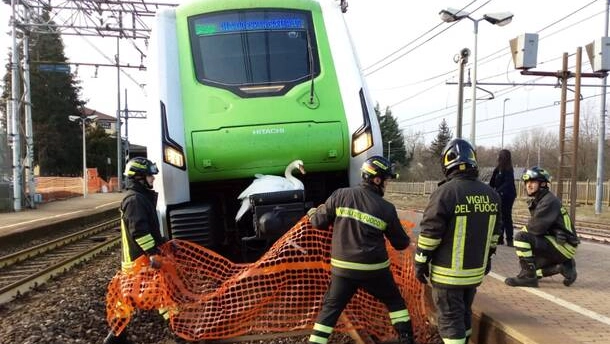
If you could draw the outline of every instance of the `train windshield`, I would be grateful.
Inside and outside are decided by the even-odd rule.
[[[238,94],[246,86],[264,86],[281,85],[281,88],[263,88],[268,92],[285,93],[293,85],[317,75],[319,70],[318,54],[311,22],[311,16],[308,12],[292,10],[240,10],[200,15],[189,18],[190,35],[196,73],[198,80],[202,83],[230,89]]]

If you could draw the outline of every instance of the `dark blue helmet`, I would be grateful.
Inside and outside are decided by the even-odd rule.
[[[447,143],[447,144],[443,150],[442,157],[442,165],[443,173],[447,175],[457,167],[461,170],[465,170],[468,168],[477,170],[478,168],[475,150],[469,142],[463,139],[454,139]]]
[[[145,158],[141,157],[135,157],[128,161],[125,167],[124,175],[129,178],[144,177],[157,174],[159,171],[155,163]]]
[[[386,179],[394,179],[398,176],[393,170],[391,163],[386,158],[379,156],[374,156],[367,159],[363,164],[361,168],[362,176],[362,180],[369,181],[376,177],[380,177],[385,180]]]

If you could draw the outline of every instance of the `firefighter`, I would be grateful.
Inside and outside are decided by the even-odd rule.
[[[153,189],[154,176],[158,173],[157,165],[145,158],[137,157],[130,160],[126,165],[124,174],[127,178],[126,185],[127,192],[120,205],[121,221],[122,251],[122,261],[121,266],[123,271],[128,272],[133,266],[135,260],[143,255],[147,256],[151,267],[159,270],[161,263],[159,246],[165,242],[160,232],[160,227],[156,210],[157,194]],[[126,344],[131,342],[127,339],[126,331],[116,334],[110,331],[103,344]]]
[[[547,171],[539,167],[533,167],[525,171],[522,177],[526,188],[527,194],[531,197],[528,201],[528,207],[531,216],[527,224],[514,236],[514,242],[521,269],[520,273],[515,277],[506,278],[505,283],[510,286],[538,287],[538,279],[543,277],[560,274],[564,277],[563,284],[568,287],[576,280],[577,276],[574,257],[579,240],[568,213],[562,205],[560,200],[549,191],[550,176]]]
[[[475,150],[468,142],[462,139],[453,139],[445,147],[442,153],[441,162],[445,180],[439,183],[438,189],[432,193],[420,224],[421,231],[418,240],[415,258],[416,277],[422,284],[427,284],[429,279],[432,285],[432,296],[438,315],[438,329],[444,343],[459,344],[467,343],[472,331],[472,312],[471,308],[477,288],[491,269],[491,256],[495,253],[497,242],[501,229],[501,203],[499,195],[488,185],[478,180],[478,169]]]
[[[313,332],[309,338],[309,343],[326,344],[341,313],[357,290],[361,288],[385,304],[389,312],[390,321],[397,332],[400,344],[414,344],[412,325],[408,311],[390,270],[390,262],[385,243],[385,237],[395,249],[402,250],[408,247],[410,240],[401,225],[394,205],[383,199],[384,192],[387,181],[396,177],[388,160],[379,156],[373,156],[364,162],[361,169],[362,181],[360,185],[336,190],[326,201],[317,208],[311,208],[308,214],[312,227],[325,230],[332,226],[331,272],[330,285],[324,297],[322,308],[315,322]]]

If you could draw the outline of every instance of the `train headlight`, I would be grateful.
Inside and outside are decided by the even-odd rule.
[[[163,147],[165,148],[163,153],[164,161],[165,162],[181,169],[185,169],[185,161],[183,153],[173,147],[167,145]]]
[[[367,150],[373,145],[373,138],[372,134],[370,130],[364,130],[362,131],[358,131],[352,135],[352,155],[354,156],[358,155]]]

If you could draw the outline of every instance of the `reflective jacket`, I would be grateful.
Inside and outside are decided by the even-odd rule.
[[[570,218],[569,214],[558,198],[546,188],[541,188],[534,197],[528,200],[528,208],[531,216],[526,226],[522,229],[536,236],[547,236],[556,237],[558,232],[564,232],[568,241],[563,244],[558,244],[556,240],[549,240],[565,257],[571,258],[574,256],[575,248],[579,242],[578,236]]]
[[[419,236],[415,259],[417,263],[430,263],[430,278],[433,285],[447,287],[477,287],[482,281],[490,251],[495,250],[501,226],[500,201],[499,195],[488,185],[478,180],[475,175],[464,172],[450,174],[448,181],[441,182],[437,190],[433,192],[420,224],[421,231]]]
[[[122,257],[122,268],[127,269],[133,267],[133,261],[144,254],[151,255],[159,253],[158,246],[165,242],[161,234],[156,209],[157,193],[138,182],[128,179],[127,184],[127,192],[122,201],[120,209],[121,215]]]
[[[331,257],[331,269],[334,274],[351,278],[366,277],[377,271],[388,268],[390,264],[385,243],[385,237],[395,249],[400,250],[408,247],[410,240],[400,223],[395,206],[381,197],[381,190],[369,183],[363,183],[358,186],[336,190],[317,210],[310,218],[313,227],[321,229],[327,229],[331,223],[333,227]]]

